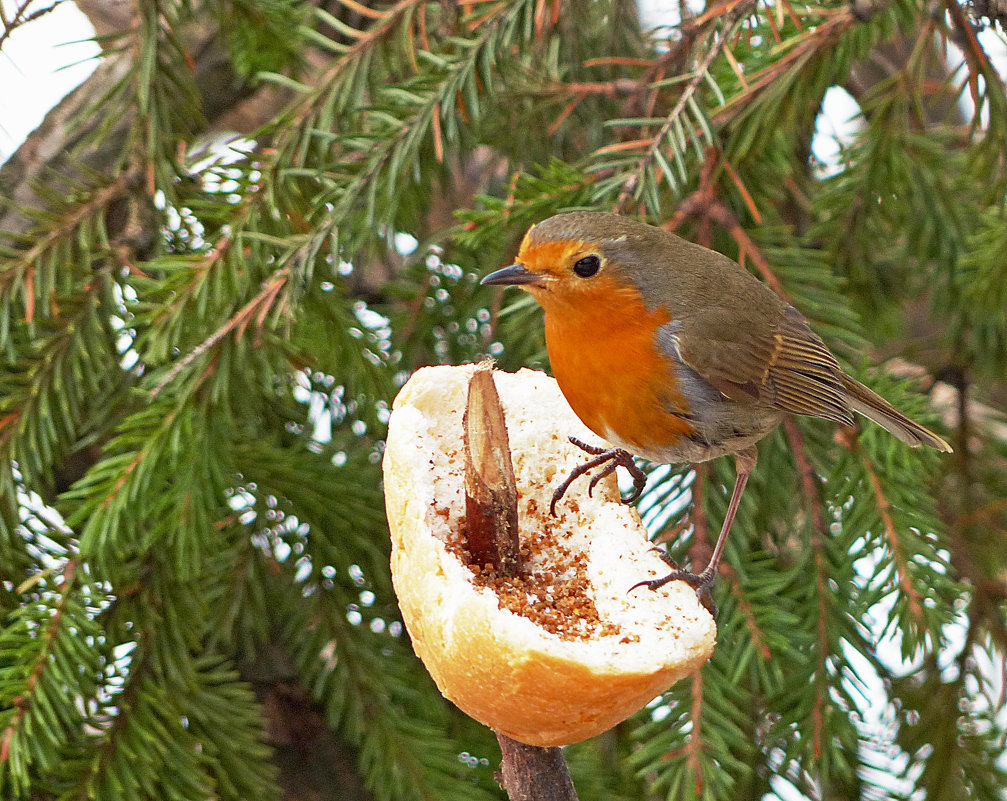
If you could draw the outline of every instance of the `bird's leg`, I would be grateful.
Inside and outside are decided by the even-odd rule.
[[[634,490],[628,497],[623,499],[623,503],[632,503],[640,496],[646,484],[647,476],[635,463],[631,454],[620,448],[606,449],[585,443],[573,437],[569,437],[570,442],[593,456],[593,458],[573,469],[554,492],[550,506],[550,514],[556,516],[555,507],[574,480],[600,465],[605,465],[602,471],[593,477],[589,485],[588,495],[590,495],[598,481],[615,470],[619,466],[625,467],[630,473],[634,482]]]
[[[701,572],[697,573],[681,569],[673,570],[670,574],[657,579],[642,581],[632,586],[629,591],[641,586],[647,586],[650,590],[655,590],[674,580],[682,580],[695,588],[700,599],[704,601],[716,576],[728,535],[749,477],[756,463],[757,453],[754,447],[736,453],[736,481],[722,527],[709,562]]]

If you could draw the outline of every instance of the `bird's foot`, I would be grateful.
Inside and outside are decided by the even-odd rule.
[[[680,569],[676,567],[670,573],[660,578],[642,581],[635,584],[629,588],[628,593],[643,586],[651,590],[656,590],[672,581],[681,580],[693,587],[701,604],[716,618],[717,609],[710,592],[716,576],[716,571],[709,568],[705,569],[699,573],[694,573],[688,570]],[[669,557],[661,558],[673,565]]]
[[[622,499],[624,503],[631,503],[639,498],[646,484],[647,476],[636,464],[628,451],[619,448],[605,449],[585,443],[573,437],[569,437],[570,442],[595,457],[573,469],[554,492],[550,505],[550,514],[556,517],[556,505],[576,479],[595,468],[604,465],[603,469],[591,479],[587,490],[590,497],[596,484],[620,466],[626,468],[633,478],[634,488],[630,495]]]

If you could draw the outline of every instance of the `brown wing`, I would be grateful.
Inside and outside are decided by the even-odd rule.
[[[723,394],[734,400],[771,406],[786,412],[821,417],[852,426],[854,419],[841,378],[841,368],[822,340],[809,328],[803,316],[791,306],[786,306],[780,314],[765,314],[766,308],[739,323],[737,309],[707,308],[683,320],[669,323],[667,335],[660,338],[667,343],[669,334],[677,357]]]

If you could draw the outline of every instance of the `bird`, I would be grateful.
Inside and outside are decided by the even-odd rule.
[[[655,463],[700,463],[728,454],[735,457],[736,481],[718,539],[706,568],[698,572],[681,569],[667,556],[670,574],[635,584],[655,590],[674,580],[684,580],[704,599],[713,584],[742,494],[757,461],[756,443],[778,426],[786,415],[808,415],[852,427],[855,412],[870,419],[911,447],[923,445],[948,453],[953,449],[941,437],[910,419],[876,393],[847,374],[801,312],[731,258],[636,219],[600,210],[559,213],[531,226],[521,242],[515,263],[484,276],[483,285],[516,286],[530,293],[544,311],[545,338],[552,371],[563,395],[583,424],[613,447],[601,448],[569,438],[592,457],[562,480],[551,500],[552,513],[573,481],[600,466],[588,489],[620,465],[630,471],[635,487],[624,502],[636,501],[648,480],[633,456]]]

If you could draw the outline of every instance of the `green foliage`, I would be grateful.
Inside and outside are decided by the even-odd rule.
[[[1002,208],[984,208],[974,224],[968,241],[953,273],[954,286],[949,287],[947,301],[936,310],[947,312],[953,319],[949,335],[962,351],[963,359],[983,375],[995,375],[1003,371],[1007,357],[1007,224]]]
[[[300,35],[308,13],[307,6],[294,0],[236,0],[222,4],[221,30],[227,35],[232,63],[238,73],[246,77],[254,77],[263,72],[279,72],[287,67],[296,69],[301,66],[303,49],[307,44],[306,37]]]
[[[66,699],[94,699],[102,683],[104,656],[96,641],[101,637],[101,629],[95,619],[95,608],[89,608],[87,593],[74,582],[76,563],[71,561],[61,573],[51,570],[25,588],[20,608],[12,612],[0,637],[0,694],[10,701],[0,716],[4,732],[3,745],[4,762],[10,766],[0,777],[0,791],[7,797],[23,797],[31,791],[30,772],[32,768],[57,773],[66,746],[79,744],[90,712]]]
[[[384,432],[395,391],[418,366],[495,357],[502,368],[548,367],[540,310],[529,297],[479,286],[479,276],[512,260],[527,226],[566,208],[603,208],[639,215],[734,256],[798,307],[851,372],[921,423],[953,426],[954,456],[912,451],[870,423],[846,432],[820,420],[789,421],[764,441],[715,586],[719,644],[709,664],[608,734],[566,750],[581,799],[761,799],[786,792],[810,798],[1001,799],[1006,786],[1004,705],[995,674],[1007,650],[1007,443],[1001,418],[1007,350],[1007,94],[964,8],[936,16],[916,2],[797,5],[743,0],[711,5],[662,33],[643,34],[635,3],[543,0],[310,4],[299,0],[240,0],[212,5],[138,3],[134,27],[108,43],[122,68],[80,108],[63,158],[31,188],[13,187],[0,209],[21,221],[0,236],[0,795],[9,800],[279,799],[291,785],[269,746],[283,745],[276,692],[296,688],[325,732],[344,744],[371,799],[496,799],[494,737],[443,700],[408,646],[390,582],[380,468]],[[728,505],[734,469],[723,459],[705,466],[655,466],[638,510],[680,564],[704,559]],[[280,107],[251,138],[223,153],[193,155],[219,105],[245,97],[254,78]],[[859,104],[858,128],[833,164],[820,165],[812,138],[828,89],[845,85]],[[211,88],[193,36],[211,29],[224,45]],[[939,419],[921,395],[939,380],[944,398]]]

